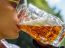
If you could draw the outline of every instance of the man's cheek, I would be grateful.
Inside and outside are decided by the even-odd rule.
[[[17,39],[19,35],[16,31],[16,33],[12,31],[13,32],[9,31],[11,32],[5,34],[4,37],[6,39]]]
[[[14,16],[14,21],[17,23],[19,23],[19,19],[17,15],[17,13],[16,13],[12,16]]]

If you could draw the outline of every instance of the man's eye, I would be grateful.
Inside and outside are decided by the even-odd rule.
[[[8,0],[10,4],[12,7],[16,8],[16,7],[19,3],[20,0]]]

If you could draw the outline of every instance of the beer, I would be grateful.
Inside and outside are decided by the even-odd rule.
[[[22,9],[19,9],[18,16],[18,17],[20,20],[20,22],[18,24],[20,29],[25,32],[31,36],[37,41],[43,44],[47,44],[55,46],[58,46],[59,42],[64,38],[63,32],[64,34],[64,28],[63,30],[64,26],[63,28],[63,22],[57,17],[46,12],[41,10],[34,6],[35,5],[29,4],[29,6],[28,7],[23,4],[22,7],[20,7],[22,6],[18,7]]]
[[[37,40],[41,41],[42,39],[43,42],[47,42],[50,43],[54,41],[57,37],[60,32],[62,27],[60,26],[36,26],[26,25],[22,25],[20,26],[21,30],[22,30],[26,32],[31,35],[31,36]]]

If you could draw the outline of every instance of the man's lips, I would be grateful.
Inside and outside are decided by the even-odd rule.
[[[20,27],[21,26],[17,25],[16,26],[18,30],[16,31],[19,32],[20,31]]]

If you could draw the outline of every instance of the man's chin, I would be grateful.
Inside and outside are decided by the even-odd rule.
[[[5,39],[17,39],[19,36],[19,34],[11,36],[6,36]]]

